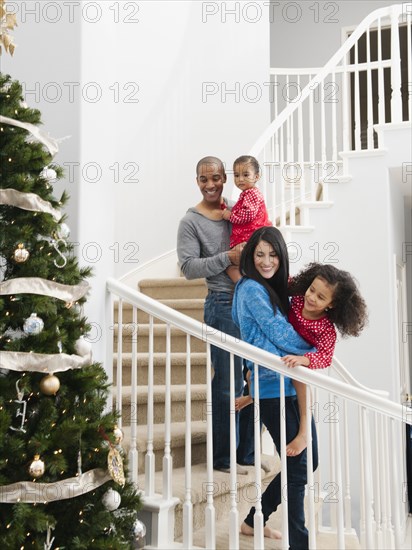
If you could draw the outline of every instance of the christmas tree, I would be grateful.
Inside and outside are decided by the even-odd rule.
[[[67,549],[134,548],[139,546],[143,526],[137,518],[141,500],[133,485],[124,480],[122,433],[116,425],[116,414],[105,410],[109,387],[104,369],[91,359],[91,346],[84,337],[90,328],[81,311],[90,285],[85,281],[91,274],[89,268],[80,268],[68,238],[70,230],[61,211],[68,198],[66,192],[57,200],[53,195],[53,182],[63,176],[62,169],[51,161],[58,148],[56,143],[40,131],[40,112],[24,105],[21,84],[0,73],[0,540],[2,549]]]

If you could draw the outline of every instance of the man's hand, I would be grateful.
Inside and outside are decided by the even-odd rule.
[[[246,243],[245,242],[237,245],[230,250],[229,249],[228,255],[232,265],[234,265],[238,266],[240,261],[240,256],[243,249]]]
[[[222,211],[222,218],[225,220],[229,221],[230,219],[231,214],[231,210],[230,210],[226,208],[226,209]]]

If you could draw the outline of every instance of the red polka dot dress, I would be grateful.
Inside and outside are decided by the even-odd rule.
[[[242,192],[231,211],[230,221],[232,225],[232,231],[230,239],[230,249],[240,243],[248,241],[251,236],[256,229],[266,226],[271,226],[272,224],[269,219],[263,196],[258,187],[253,187]]]
[[[317,351],[304,354],[310,359],[309,369],[322,369],[330,366],[332,361],[336,340],[336,331],[334,326],[326,314],[319,319],[315,320],[305,319],[302,314],[302,310],[304,305],[304,296],[292,296],[291,301],[291,306],[288,317],[289,321],[295,329],[307,342],[316,347]]]

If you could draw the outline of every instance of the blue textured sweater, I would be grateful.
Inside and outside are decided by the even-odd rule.
[[[315,349],[306,342],[295,330],[278,309],[275,315],[267,290],[260,284],[252,279],[242,278],[236,285],[232,309],[232,316],[235,323],[239,326],[242,340],[254,345],[259,348],[270,352],[281,357],[289,354],[302,355]],[[267,398],[280,397],[280,374],[263,367],[259,367],[259,378],[260,398]],[[285,378],[285,396],[292,396],[296,394],[291,378]],[[247,365],[251,372],[251,394],[254,398],[254,371],[252,362],[246,361]]]

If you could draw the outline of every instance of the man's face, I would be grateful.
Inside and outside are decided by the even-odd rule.
[[[196,180],[205,201],[209,203],[220,202],[220,198],[223,190],[223,186],[226,181],[226,177],[223,166],[221,164],[213,162],[207,162],[199,166],[198,173]]]

